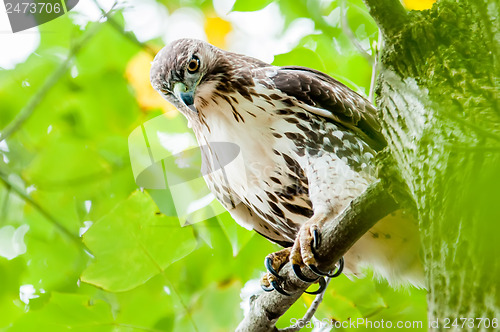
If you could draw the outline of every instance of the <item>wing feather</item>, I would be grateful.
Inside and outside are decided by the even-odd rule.
[[[376,110],[372,104],[367,100],[340,82],[321,72],[313,69],[296,66],[278,67],[276,75],[270,77],[276,88],[290,96],[294,97],[299,101],[307,105],[306,109],[315,114],[326,118],[354,132],[363,137],[368,144],[374,149],[378,151],[382,149],[387,143],[381,133],[381,127]]]

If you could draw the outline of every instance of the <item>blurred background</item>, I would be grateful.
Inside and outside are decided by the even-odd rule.
[[[131,169],[128,142],[129,135],[149,120],[162,116],[169,121],[167,131],[192,135],[183,117],[151,88],[149,81],[150,64],[157,51],[175,39],[189,37],[205,40],[223,49],[246,54],[276,65],[301,65],[324,71],[372,100],[378,50],[382,47],[377,28],[361,0],[255,0],[154,0],[108,1],[80,0],[76,7],[64,15],[40,26],[13,34],[4,7],[0,11],[0,331],[232,331],[243,317],[242,299],[258,287],[265,255],[280,248],[240,227],[225,213],[191,226],[182,227],[176,217],[164,215],[151,197],[155,192],[138,188]],[[392,289],[385,281],[375,281],[367,268],[365,278],[349,280],[345,275],[332,281],[315,319],[333,322],[361,318],[390,321],[422,321],[426,327],[426,291],[409,288]],[[290,318],[301,318],[314,298],[305,294],[278,323],[278,327],[290,326]],[[406,2],[408,9],[425,9],[432,1]]]

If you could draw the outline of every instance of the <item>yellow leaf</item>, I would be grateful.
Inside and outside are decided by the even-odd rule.
[[[160,109],[169,116],[173,117],[177,115],[177,109],[171,104],[160,96],[152,87],[150,83],[150,73],[151,63],[153,60],[153,56],[145,52],[141,52],[131,59],[127,65],[126,72],[126,77],[136,94],[136,98],[141,108],[146,111],[151,110]]]
[[[437,0],[402,0],[403,4],[407,9],[412,10],[423,10],[430,9],[432,6],[436,1]]]
[[[217,47],[224,49],[226,48],[226,37],[229,32],[231,32],[232,28],[231,23],[222,19],[223,18],[210,16],[206,18],[205,25],[205,32],[207,36],[208,42]]]

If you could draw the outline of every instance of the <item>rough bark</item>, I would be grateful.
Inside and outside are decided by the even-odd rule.
[[[439,320],[439,325],[433,324],[430,329],[444,330],[445,319],[455,319],[466,318],[500,318],[500,246],[500,154],[499,39],[498,1],[478,0],[458,1],[440,0],[429,11],[411,12],[393,21],[389,20],[393,12],[400,13],[400,5],[398,0],[365,0],[372,14],[383,31],[385,44],[377,90],[379,107],[384,126],[384,133],[400,176],[416,204],[421,232],[428,290],[428,322]],[[484,329],[476,320],[473,326],[464,326],[473,330]]]

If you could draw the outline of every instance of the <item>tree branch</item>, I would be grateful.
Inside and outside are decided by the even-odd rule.
[[[333,269],[337,261],[350,249],[353,244],[379,220],[398,208],[398,204],[390,194],[388,188],[379,180],[368,187],[364,193],[352,201],[348,208],[333,221],[325,224],[321,230],[321,242],[316,254],[318,261],[322,263],[319,268],[324,271],[329,271]],[[282,288],[292,296],[283,296],[277,292],[263,293],[250,299],[250,311],[237,328],[236,332],[274,332],[278,331],[275,325],[277,321],[311,284],[302,281],[296,277],[290,264],[288,263],[281,269],[280,274],[285,281]],[[315,277],[312,273],[304,268],[303,273],[309,277]]]
[[[43,216],[51,223],[60,231],[64,234],[78,246],[85,246],[82,242],[80,238],[74,234],[64,226],[62,222],[59,221],[31,197],[9,180],[8,175],[1,170],[0,171],[0,183],[4,184],[8,190],[10,190],[18,195],[19,197],[32,206]]]
[[[97,0],[93,0],[94,3],[104,17],[106,17],[107,21],[117,32],[121,34],[127,39],[134,44],[143,49],[148,53],[154,57],[158,53],[151,46],[138,40],[136,36],[133,33],[124,31],[124,29],[110,14],[110,12],[106,12],[101,6]]]
[[[397,34],[403,26],[409,23],[408,15],[406,10],[401,4],[400,0],[363,0],[369,10],[369,12],[386,38]]]
[[[371,55],[363,48],[350,27],[347,20],[346,3],[345,5],[346,0],[342,0],[340,6],[341,14],[340,12],[342,30],[361,55],[365,58],[372,67],[374,66],[375,58]]]

